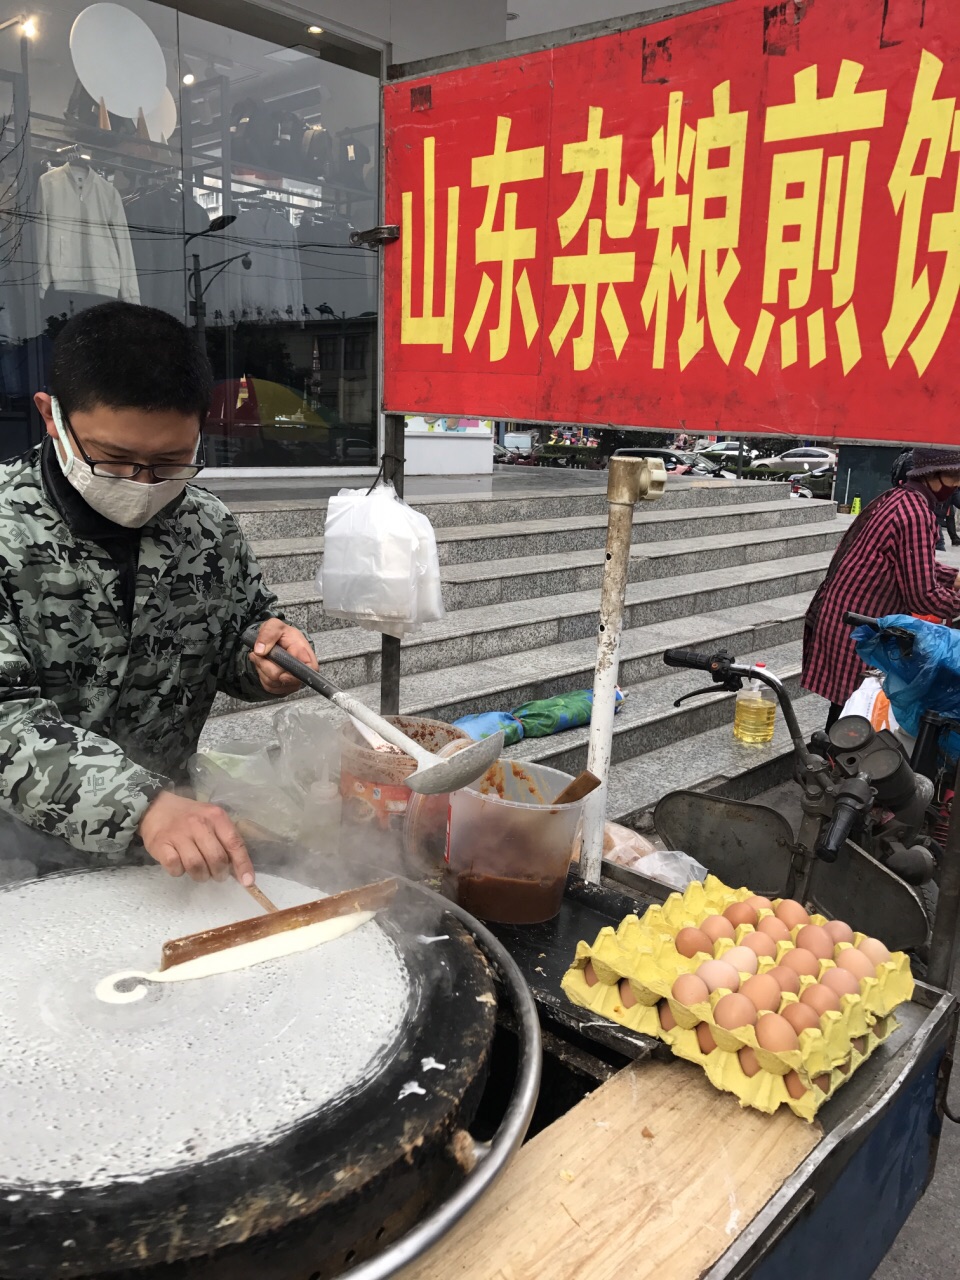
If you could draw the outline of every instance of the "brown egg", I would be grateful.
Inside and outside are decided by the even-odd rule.
[[[743,940],[742,946],[747,948],[754,952],[758,958],[776,958],[776,942],[765,933],[754,931],[746,935]]]
[[[699,953],[709,956],[713,953],[713,944],[709,937],[698,928],[686,927],[678,932],[675,939],[676,950],[682,955],[691,959]]]
[[[875,964],[861,951],[853,947],[842,949],[837,953],[836,962],[838,968],[846,970],[854,975],[859,981],[876,976]]]
[[[813,1084],[822,1092],[827,1093],[830,1087],[830,1076],[828,1073],[824,1073],[814,1078]]]
[[[618,985],[620,997],[623,1006],[627,1009],[634,1007],[637,1003],[636,998],[630,986],[628,979],[622,978]]]
[[[747,979],[741,986],[740,993],[750,1000],[758,1011],[769,1011],[774,1012],[778,1009],[782,996],[782,992],[776,980],[768,974],[758,974]]]
[[[583,971],[585,980],[588,986],[592,987],[600,981],[591,961],[588,960]]]
[[[709,992],[707,986],[703,980],[695,974],[685,974],[679,976],[673,984],[671,994],[678,1002],[688,1007],[708,1000]]]
[[[738,1057],[741,1068],[745,1075],[752,1078],[761,1070],[761,1066],[757,1058],[755,1051],[749,1046],[744,1046],[738,1053]]]
[[[867,1046],[867,1042],[866,1037],[858,1037],[853,1039],[852,1043],[854,1048],[858,1054],[862,1055],[865,1053]]]
[[[887,947],[876,938],[866,937],[861,942],[858,948],[876,967],[890,960],[891,955]]]
[[[706,985],[710,993],[725,987],[733,993],[739,990],[740,980],[738,972],[733,967],[722,960],[710,960],[701,964],[695,973]]]
[[[821,1030],[819,1018],[814,1009],[809,1004],[790,1003],[783,1007],[781,1016],[788,1022],[798,1036],[804,1031],[810,1029]]]
[[[790,932],[785,924],[775,916],[766,916],[760,920],[757,926],[757,932],[767,935],[776,943],[790,940]]]
[[[796,1071],[790,1071],[783,1077],[785,1085],[790,1096],[795,1099],[801,1098],[807,1091]]]
[[[831,938],[835,945],[842,942],[853,944],[853,931],[849,925],[844,922],[837,920],[832,920],[827,922],[824,927]]]
[[[798,925],[804,925],[809,923],[809,915],[800,903],[792,899],[783,899],[775,909],[775,915],[791,930]]]
[[[762,910],[773,910],[773,904],[770,899],[762,895],[752,895],[744,901],[746,904],[752,907],[758,912]]]
[[[734,939],[735,933],[734,926],[724,917],[720,915],[713,915],[704,919],[699,926],[701,931],[715,944],[722,938]]]
[[[795,995],[799,993],[800,987],[799,975],[793,969],[780,965],[768,971],[768,975],[775,979],[783,992],[789,992]]]
[[[830,968],[823,973],[821,980],[822,985],[833,991],[839,996],[859,994],[859,983],[853,974],[844,969]]]
[[[775,1013],[766,1013],[758,1019],[756,1031],[759,1046],[774,1053],[788,1052],[799,1048],[798,1035],[787,1019]]]
[[[722,914],[736,927],[746,924],[755,927],[758,921],[758,913],[756,909],[745,902],[736,902],[729,905]]]
[[[735,968],[738,973],[756,974],[758,967],[758,957],[756,953],[746,946],[737,946],[726,951],[722,958],[723,962]]]
[[[796,939],[796,947],[808,950],[819,959],[832,959],[835,945],[825,928],[812,924],[802,926],[798,931]]]
[[[799,975],[817,977],[819,973],[820,962],[814,954],[803,948],[794,948],[785,952],[781,960],[781,965],[791,969]]]
[[[799,998],[801,1003],[809,1006],[821,1017],[828,1011],[840,1011],[841,1007],[839,996],[827,986],[818,983],[806,987],[801,993]]]
[[[713,1052],[716,1048],[716,1043],[712,1035],[709,1024],[705,1022],[700,1022],[696,1028],[696,1033],[699,1046],[702,1053],[707,1054]]]
[[[667,1001],[663,999],[658,1006],[658,1014],[660,1023],[663,1030],[668,1031],[674,1030],[677,1024]]]
[[[714,1019],[717,1025],[725,1029],[735,1029],[755,1024],[757,1017],[757,1011],[751,1001],[741,994],[728,994],[719,1000],[714,1010]]]

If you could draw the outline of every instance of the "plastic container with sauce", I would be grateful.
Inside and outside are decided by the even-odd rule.
[[[572,780],[570,775],[541,765],[501,758],[477,783],[451,794],[447,843],[448,872],[458,904],[480,919],[509,924],[534,924],[553,918],[559,913],[584,801],[558,806],[549,803]]]

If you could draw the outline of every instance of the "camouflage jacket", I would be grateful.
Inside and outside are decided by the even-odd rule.
[[[276,598],[263,587],[260,571],[234,518],[215,496],[189,485],[176,508],[167,507],[141,530],[133,619],[128,628],[121,599],[118,570],[103,549],[75,536],[44,488],[38,450],[0,465],[0,810],[103,860],[120,860],[132,841],[143,813],[153,796],[179,774],[193,752],[217,691],[250,701],[268,699],[238,637],[246,627],[276,613]]]

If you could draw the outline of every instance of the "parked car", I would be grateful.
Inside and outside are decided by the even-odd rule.
[[[741,452],[740,442],[727,440],[715,442],[697,451],[698,456],[706,458],[713,461],[736,465],[737,460]],[[753,461],[757,456],[757,450],[750,448],[744,443],[742,451],[744,465],[753,465]]]
[[[803,471],[789,475],[788,480],[791,485],[791,496],[811,498],[831,499],[837,472],[836,464],[829,464],[810,471]]]
[[[809,472],[827,466],[837,466],[837,451],[823,447],[805,446],[787,450],[776,457],[757,459],[753,466],[759,468],[778,469]]]
[[[662,459],[666,472],[677,475],[691,475],[699,477],[722,478],[733,478],[735,473],[725,469],[715,462],[700,455],[677,450],[660,448],[627,447],[615,450],[613,456],[643,457],[654,457]]]

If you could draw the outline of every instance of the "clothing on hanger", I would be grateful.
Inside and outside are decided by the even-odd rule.
[[[139,280],[140,296],[143,303],[166,311],[183,320],[187,313],[187,280],[193,252],[199,252],[202,261],[213,261],[209,252],[216,247],[219,257],[223,257],[222,246],[199,239],[186,246],[186,236],[202,231],[209,226],[209,217],[201,205],[171,182],[137,192],[124,202],[124,206]]]
[[[266,200],[257,200],[256,204],[242,209],[229,231],[229,256],[246,252],[250,255],[251,269],[245,270],[240,261],[232,263],[214,283],[208,296],[207,313],[214,323],[256,322],[271,323],[302,321],[304,298],[298,257],[296,232],[286,215],[275,205]]]
[[[377,255],[365,249],[352,246],[349,239],[353,227],[344,217],[331,213],[312,213],[308,211],[302,216],[297,232],[304,300],[309,317],[314,320],[320,317],[322,307],[329,307],[336,316],[355,316],[376,308],[377,271],[378,263]]]
[[[69,163],[40,175],[38,187],[37,250],[41,296],[53,287],[69,292],[78,291],[139,303],[140,297],[136,267],[126,218],[120,196],[111,184],[92,168],[79,168]]]

